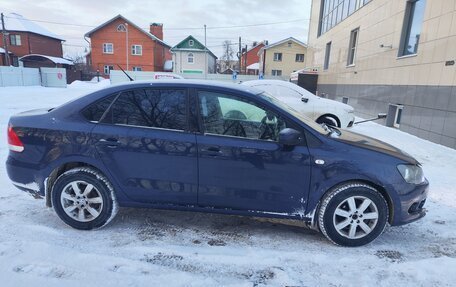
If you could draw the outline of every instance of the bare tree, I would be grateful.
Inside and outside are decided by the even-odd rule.
[[[227,40],[226,40],[222,43],[223,45],[223,55],[221,59],[224,63],[225,65],[225,69],[230,67],[231,61],[233,60],[234,52],[231,41]]]
[[[90,71],[90,67],[86,62],[86,60],[85,55],[80,54],[78,53],[79,54],[67,55],[66,54],[66,58],[72,61],[74,65],[75,66],[73,66],[75,70],[88,71]]]

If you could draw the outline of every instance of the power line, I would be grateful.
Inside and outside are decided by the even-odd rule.
[[[252,27],[261,26],[274,25],[292,23],[304,21],[309,21],[309,19],[296,19],[296,20],[277,22],[264,23],[256,24],[241,25],[229,26],[210,27],[206,28],[209,29],[222,29],[239,28]]]
[[[5,16],[5,18],[16,19],[20,20],[24,20],[34,22],[46,23],[51,24],[63,25],[70,26],[87,27],[96,27],[96,26],[80,24],[69,23],[57,22],[41,20],[32,19],[20,18],[15,17]]]
[[[241,25],[227,26],[223,26],[207,27],[207,29],[227,29],[238,28],[253,27],[260,26],[275,25],[307,21],[310,19],[302,19],[298,19],[286,21],[274,22],[265,23],[251,24]],[[99,26],[81,24],[71,23],[60,22],[41,20],[36,19],[16,18],[18,17],[4,16],[7,18],[23,20],[50,24],[61,25],[94,28]],[[203,30],[203,27],[181,27],[175,28],[171,27],[167,28],[164,27],[164,29],[169,30]],[[141,28],[147,30],[149,27],[145,28]]]

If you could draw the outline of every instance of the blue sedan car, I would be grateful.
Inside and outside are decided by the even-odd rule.
[[[46,204],[53,207],[60,218],[71,227],[86,230],[102,227],[109,223],[121,206],[172,209],[301,220],[311,228],[319,230],[332,242],[345,246],[359,246],[369,243],[380,235],[387,224],[400,225],[422,218],[425,214],[424,204],[428,193],[428,183],[419,164],[414,158],[383,142],[348,131],[317,124],[277,101],[264,92],[240,85],[184,80],[136,82],[108,87],[77,99],[56,108],[28,111],[11,117],[8,129],[9,156],[6,163],[8,175],[15,186],[46,199]]]

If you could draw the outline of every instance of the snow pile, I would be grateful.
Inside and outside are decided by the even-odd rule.
[[[98,88],[102,88],[110,85],[110,81],[109,79],[105,79],[101,77],[100,76],[100,81],[98,82],[95,77],[92,81],[84,81],[76,80],[67,86],[69,88],[76,88],[80,89],[87,88],[94,88],[94,87]]]
[[[340,286],[452,286],[456,280],[456,190],[455,185],[456,163],[456,151],[374,123],[366,123],[353,127],[354,131],[378,138],[401,148],[422,162],[425,173],[431,184],[430,197],[427,203],[429,214],[420,221],[400,227],[387,228],[384,234],[370,245],[358,248],[342,248],[333,245],[318,233],[297,227],[234,216],[140,209],[121,209],[113,222],[104,229],[87,232],[71,229],[58,219],[52,209],[45,209],[43,200],[37,200],[13,187],[7,177],[4,164],[0,165],[0,264],[1,286],[81,286],[81,277],[88,286]],[[80,83],[78,87],[66,89],[35,87],[16,87],[0,88],[0,130],[6,131],[8,118],[12,114],[33,108],[52,107],[97,89],[99,85]],[[0,132],[0,161],[4,162],[7,156],[6,133]]]

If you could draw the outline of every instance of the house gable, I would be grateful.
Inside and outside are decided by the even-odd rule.
[[[210,55],[216,59],[218,59],[217,58],[213,52],[208,49],[199,41],[194,37],[190,35],[186,38],[173,47],[171,49],[172,52],[184,51],[193,52],[206,52]],[[192,43],[191,42],[193,41],[193,45],[191,45]]]
[[[262,47],[258,53],[259,55],[263,50],[267,50],[275,47],[278,46],[288,45],[289,42],[296,44],[303,47],[303,48],[307,48],[307,45],[304,43],[298,40],[293,37],[289,37],[289,38],[284,39],[275,43]]]
[[[158,43],[168,48],[172,47],[158,38],[154,35],[144,30],[132,22],[121,15],[120,14],[98,26],[85,34],[84,36],[87,37],[91,38],[93,34],[97,32],[107,26],[108,26],[120,18],[124,23],[128,23],[128,25],[133,27],[137,30]]]
[[[173,50],[182,49],[193,49],[205,51],[205,46],[200,42],[192,36],[189,36],[172,48]],[[193,40],[193,45],[191,45],[192,43]]]

